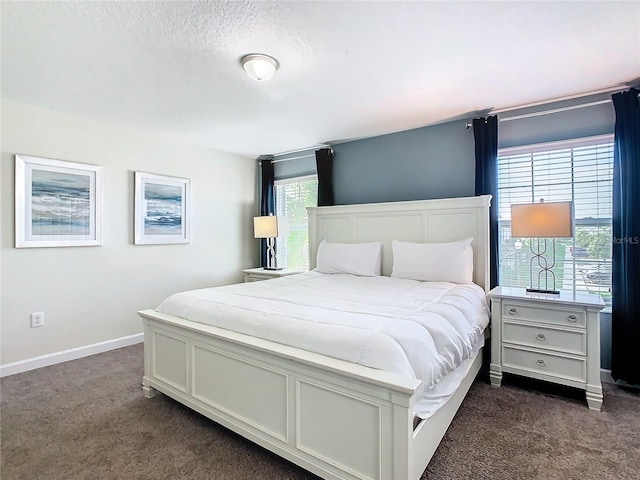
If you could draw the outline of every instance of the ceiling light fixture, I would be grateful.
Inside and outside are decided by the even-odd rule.
[[[257,81],[266,81],[272,78],[279,65],[276,59],[270,56],[263,54],[249,54],[241,57],[241,62],[242,66],[249,77]]]

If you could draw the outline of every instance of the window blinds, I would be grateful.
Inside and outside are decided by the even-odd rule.
[[[498,157],[498,196],[500,244],[500,285],[505,286],[530,286],[529,266],[530,252],[530,239],[511,238],[510,227],[511,204],[536,203],[543,199],[547,202],[574,201],[575,226],[575,238],[556,240],[556,265],[553,270],[556,276],[556,286],[561,289],[586,291],[602,294],[607,302],[610,297],[612,232],[611,228],[613,163],[613,137],[609,135],[577,140],[499,150]]]
[[[309,269],[308,236],[308,220],[306,207],[317,206],[318,185],[317,176],[300,177],[288,180],[275,182],[275,193],[276,215],[288,217],[289,225],[289,232],[286,239],[278,239],[277,248],[277,257],[278,265],[291,269],[305,271]]]

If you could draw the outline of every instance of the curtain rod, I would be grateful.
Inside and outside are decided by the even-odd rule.
[[[624,84],[614,86],[590,91],[577,94],[560,97],[514,106],[497,109],[492,110],[489,114],[492,115],[520,109],[549,104],[563,101],[576,99],[598,94],[624,90],[625,89],[630,88],[630,85]]]
[[[328,148],[332,150],[330,145],[324,144],[320,144],[315,146],[280,153],[272,155],[275,157],[294,153],[306,151],[313,149],[320,148]],[[312,154],[302,155],[298,156],[278,159],[277,158],[272,160],[272,163],[276,163],[283,162],[291,160],[296,160],[306,158],[315,157],[315,152]],[[258,161],[261,163],[261,160]]]
[[[514,120],[527,118],[546,115],[551,114],[594,106],[602,104],[611,103],[613,100],[608,99],[606,100],[596,101],[583,104],[564,107],[561,107],[554,109],[528,113],[524,114],[511,116],[512,117],[499,118],[497,122],[505,122]],[[469,122],[466,124],[466,128],[468,129],[473,127],[473,124]]]
[[[277,153],[272,155],[272,156],[276,157],[305,151],[318,148],[330,148],[331,146],[327,144],[319,144],[317,145],[308,147],[289,151]]]
[[[632,86],[624,84],[586,92],[575,95],[560,97],[542,101],[499,109],[492,110],[486,115],[494,115],[536,106],[545,105],[568,100],[585,97],[602,93],[621,91]],[[498,119],[498,122],[507,121],[538,116],[576,109],[613,102],[610,98],[605,100],[597,101],[582,104],[535,112]],[[466,123],[466,129],[473,127],[472,123]]]
[[[272,160],[272,163],[276,163],[283,162],[291,160],[294,160],[306,158],[313,157],[315,158],[315,154],[310,154],[306,155],[298,156],[294,157],[290,157],[282,159],[276,159]]]

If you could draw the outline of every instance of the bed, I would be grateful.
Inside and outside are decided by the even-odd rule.
[[[252,441],[324,478],[369,479],[417,479],[422,475],[482,364],[482,348],[468,358],[454,388],[436,410],[417,416],[425,382],[400,370],[391,371],[351,362],[337,355],[331,356],[201,322],[186,320],[178,310],[166,309],[139,311],[144,323],[144,393],[150,398],[160,391]],[[381,266],[382,275],[388,277],[392,270],[391,245],[393,240],[412,242],[446,242],[473,237],[473,282],[486,292],[489,284],[489,196],[314,208],[309,209],[309,233],[310,261],[313,269],[321,241],[348,243],[380,242],[384,245]],[[286,277],[262,283],[287,282],[294,280]]]

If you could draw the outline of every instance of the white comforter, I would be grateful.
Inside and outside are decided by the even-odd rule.
[[[314,271],[265,281],[188,291],[170,296],[156,309],[160,312],[262,338],[371,367],[421,379],[421,390],[426,391],[473,354],[489,321],[485,292],[477,284],[460,285],[444,282],[423,282],[385,277],[360,277],[342,274],[322,274]]]

